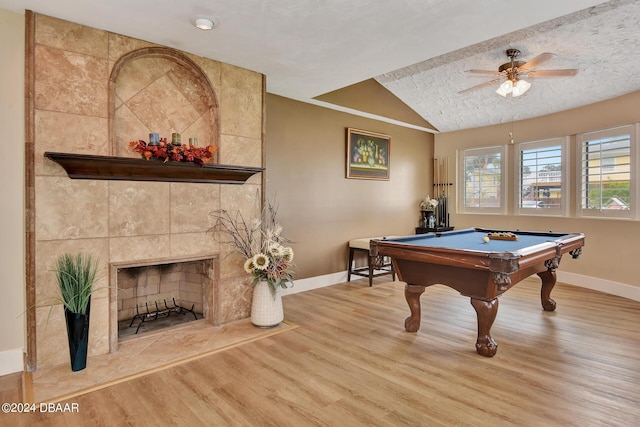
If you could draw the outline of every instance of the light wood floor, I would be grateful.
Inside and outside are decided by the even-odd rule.
[[[69,403],[78,403],[79,413],[64,414],[0,415],[0,425],[77,426],[89,425],[282,426],[447,426],[458,425],[491,426],[640,426],[640,303],[558,283],[551,296],[559,303],[555,313],[541,311],[538,281],[529,278],[503,295],[491,334],[500,346],[495,357],[489,359],[475,354],[476,315],[468,299],[443,286],[429,287],[422,297],[422,327],[418,333],[405,333],[402,322],[408,313],[401,282],[386,282],[380,277],[370,289],[365,279],[284,297],[286,319],[299,325],[296,329],[74,398]],[[3,384],[18,383],[14,375],[0,381],[2,399],[17,399]]]

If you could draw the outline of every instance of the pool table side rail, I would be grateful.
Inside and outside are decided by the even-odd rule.
[[[415,261],[445,265],[456,267],[480,269],[488,269],[492,271],[504,271],[505,263],[514,265],[507,270],[523,268],[557,258],[558,264],[562,255],[568,252],[576,251],[584,245],[584,233],[566,233],[558,235],[570,237],[546,242],[513,252],[494,252],[426,246],[420,247],[414,244],[395,241],[380,240],[372,239],[370,243],[370,252],[371,256],[379,255]],[[411,239],[401,238],[410,243]],[[575,257],[580,254],[578,250]]]
[[[487,233],[496,232],[507,232],[512,233],[518,235],[539,235],[543,233],[550,237],[559,237],[575,235],[584,235],[581,233],[555,232],[553,231],[543,232],[539,231],[515,230],[496,229],[480,228],[472,228],[470,229],[479,232]],[[465,231],[464,229],[459,231]]]
[[[472,250],[465,250],[426,246],[424,247],[418,247],[412,244],[405,244],[375,240],[371,240],[370,249],[371,256],[375,256],[379,255],[413,261],[444,265],[461,268],[484,269],[489,269],[490,265],[494,263],[493,258],[510,258],[508,259],[520,258],[511,253],[495,252],[484,252]],[[555,245],[548,248],[552,257],[555,253]],[[490,253],[493,257],[489,257]]]

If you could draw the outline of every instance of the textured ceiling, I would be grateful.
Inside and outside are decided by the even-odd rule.
[[[606,2],[591,0],[537,0],[533,2],[517,2],[501,0],[394,0],[270,0],[112,0],[101,2],[81,0],[0,0],[0,8],[21,12],[25,9],[179,49],[266,74],[268,92],[290,98],[403,124],[386,116],[324,102],[314,98],[373,78],[439,131],[449,131],[538,116],[603,100],[640,89],[640,0],[617,0]],[[533,87],[520,98],[503,98],[494,93],[497,86],[487,87],[462,95],[459,91],[491,79],[464,73],[470,68],[494,70],[507,60],[504,50],[511,47],[521,49],[524,61],[544,52],[551,52],[557,55],[536,69],[577,68],[581,71],[574,77],[532,79]],[[213,31],[203,32],[193,27],[190,22],[197,14],[215,17],[220,23]],[[431,127],[411,126],[431,131]]]
[[[477,127],[529,118],[577,107],[623,95],[640,89],[640,1],[616,1],[578,12],[480,43],[379,76],[376,80],[401,99],[411,108],[442,132]],[[457,92],[496,78],[492,76],[464,73],[468,69],[497,70],[499,65],[508,61],[505,51],[511,47],[519,49],[521,53],[519,60],[526,61],[544,52],[555,53],[553,58],[538,65],[535,70],[574,68],[579,70],[577,76],[525,78],[533,86],[523,96],[503,98],[495,93],[499,83],[462,94]]]

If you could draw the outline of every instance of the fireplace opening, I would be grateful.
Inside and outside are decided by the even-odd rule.
[[[209,295],[213,285],[213,259],[201,259],[186,261],[124,267],[117,267],[117,321],[118,341],[126,340],[198,320],[206,318],[208,311],[206,295]]]

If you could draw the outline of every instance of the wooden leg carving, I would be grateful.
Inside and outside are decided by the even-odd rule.
[[[552,299],[550,297],[551,292],[555,285],[556,281],[556,274],[555,270],[548,270],[537,274],[542,279],[541,296],[541,300],[542,306],[545,311],[554,311],[556,307],[556,302]]]
[[[498,345],[493,339],[490,334],[491,327],[496,317],[499,304],[497,298],[490,301],[485,301],[480,299],[471,298],[471,304],[474,308],[477,314],[478,334],[476,345],[476,350],[478,354],[487,357],[493,357],[497,351]]]
[[[420,297],[425,290],[425,286],[405,284],[405,298],[409,307],[411,315],[405,319],[405,330],[409,332],[416,332],[420,329],[421,315]]]

